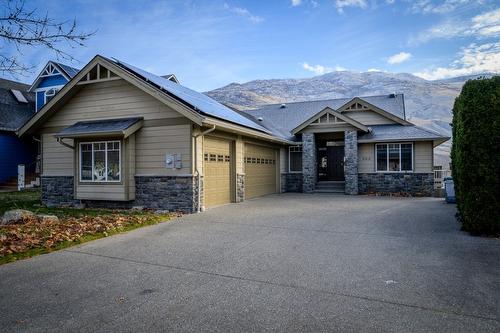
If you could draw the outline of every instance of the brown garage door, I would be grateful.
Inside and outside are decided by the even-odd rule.
[[[232,159],[231,150],[231,142],[227,140],[211,137],[204,137],[204,189],[205,207],[211,207],[224,204],[231,202],[231,163]]]
[[[267,194],[276,193],[277,182],[276,178],[277,174],[277,151],[278,150],[251,144],[245,144],[245,152],[244,156],[245,168],[245,196],[247,199],[265,195]]]

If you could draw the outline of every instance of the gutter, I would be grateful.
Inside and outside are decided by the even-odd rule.
[[[206,130],[193,136],[194,140],[194,156],[195,170],[195,174],[197,178],[198,196],[198,200],[197,198],[198,203],[197,208],[197,212],[201,212],[201,194],[200,196],[201,179],[200,174],[198,169],[197,158],[198,154],[197,153],[198,146],[197,148],[197,139],[198,137],[202,137],[207,134],[212,132],[216,129],[216,125],[213,125],[213,127]]]

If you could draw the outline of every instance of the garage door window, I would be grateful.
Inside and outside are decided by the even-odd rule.
[[[292,146],[290,147],[289,148],[289,172],[302,172],[302,146]]]

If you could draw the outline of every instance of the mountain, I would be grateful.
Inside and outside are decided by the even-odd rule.
[[[234,83],[205,93],[219,102],[240,109],[251,109],[266,104],[270,104],[360,96],[377,95],[393,93],[404,93],[407,119],[416,124],[439,132],[447,136],[451,136],[452,107],[455,99],[459,94],[464,83],[468,80],[484,76],[489,77],[495,74],[488,73],[479,75],[462,76],[448,79],[431,81],[406,73],[364,72],[336,71],[319,76],[301,79],[282,79],[256,80],[241,84]],[[448,166],[449,161],[450,141],[436,148],[435,164]]]

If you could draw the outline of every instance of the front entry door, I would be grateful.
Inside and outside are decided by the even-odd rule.
[[[318,148],[318,181],[344,181],[344,165],[343,167],[344,159],[344,146],[329,146],[325,147]]]
[[[344,146],[327,146],[327,160],[328,158],[327,167],[328,180],[340,181],[344,180]]]

